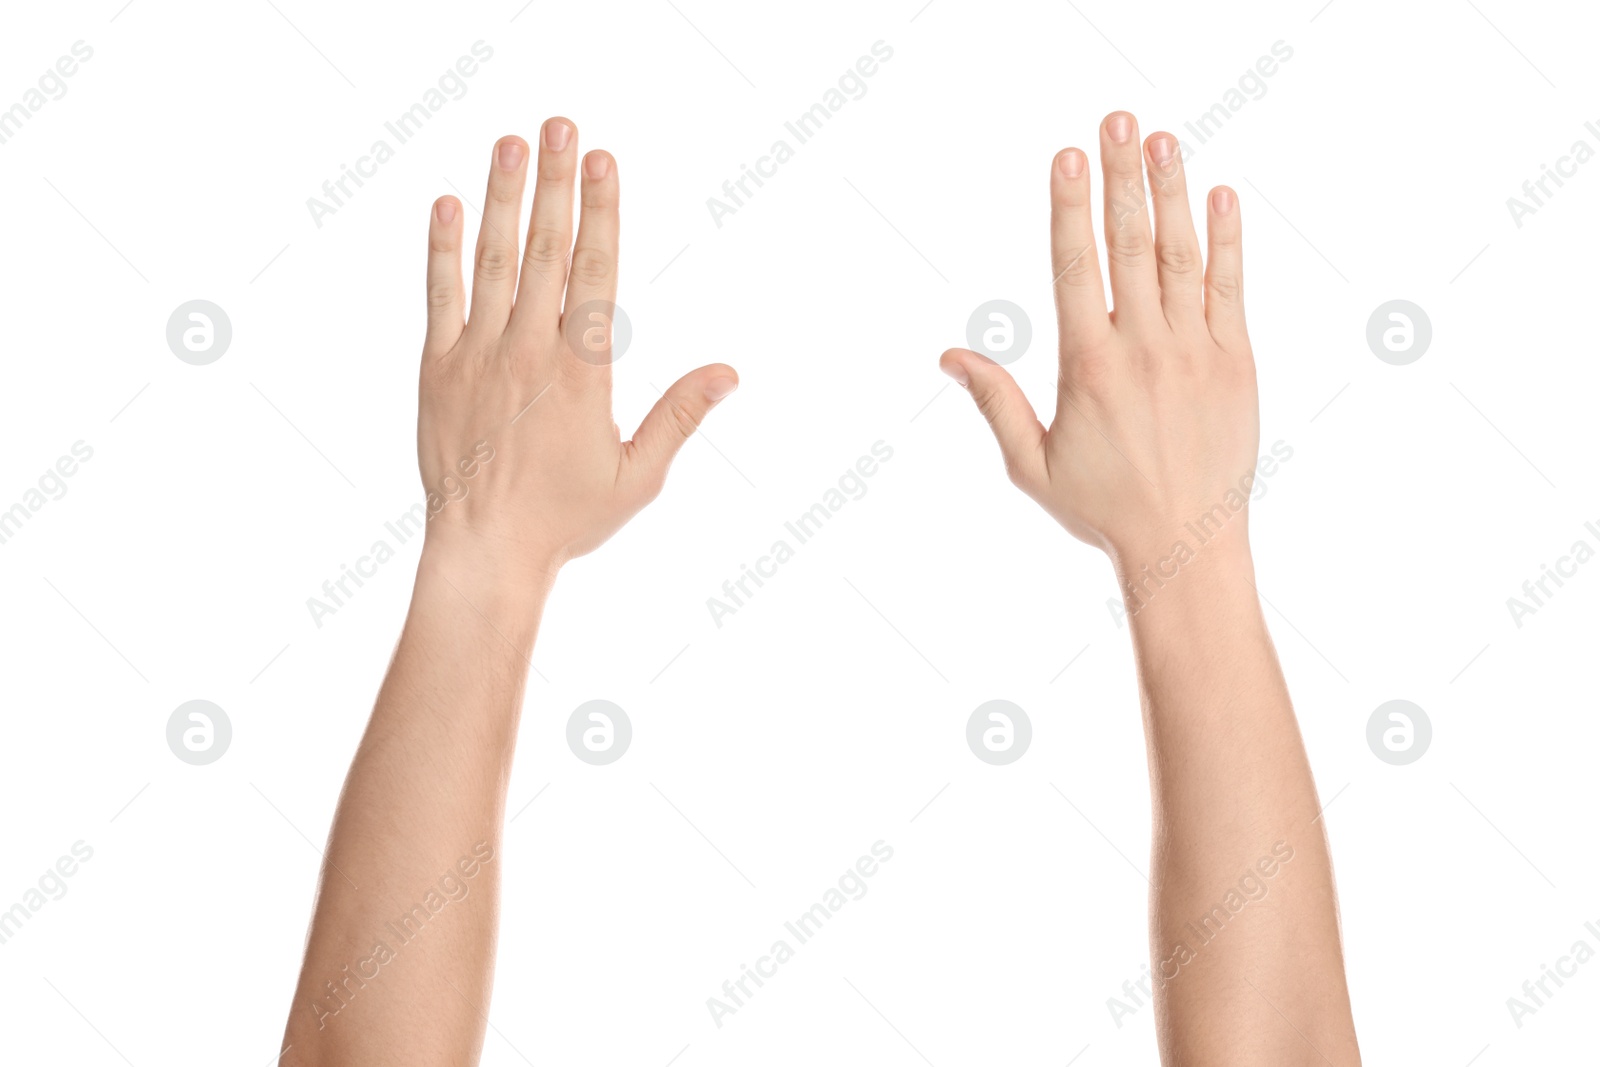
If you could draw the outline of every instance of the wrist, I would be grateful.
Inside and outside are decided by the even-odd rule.
[[[554,554],[529,552],[525,546],[516,546],[466,530],[430,525],[419,561],[418,589],[438,585],[451,590],[492,623],[522,629],[525,623],[536,621],[561,567]]]
[[[1254,570],[1246,528],[1242,519],[1222,528],[1198,527],[1193,523],[1152,535],[1123,540],[1106,546],[1130,617],[1159,602],[1215,602],[1218,596],[1228,597],[1240,591],[1254,595]]]

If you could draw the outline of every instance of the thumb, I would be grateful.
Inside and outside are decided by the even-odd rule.
[[[664,482],[668,468],[685,441],[694,434],[709,410],[739,386],[737,371],[725,364],[712,364],[689,372],[669,387],[644,418],[627,448],[625,474],[637,484],[647,487],[653,497]]]
[[[1045,430],[1021,389],[1009,373],[990,359],[968,349],[949,349],[940,357],[941,370],[970,392],[980,411],[989,423],[999,444],[1008,474],[1014,483],[1024,488],[1046,481],[1043,446]]]

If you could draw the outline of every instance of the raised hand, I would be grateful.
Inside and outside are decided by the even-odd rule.
[[[495,145],[474,259],[470,312],[462,278],[463,208],[452,196],[433,205],[429,235],[427,332],[423,355],[419,425],[419,462],[430,499],[429,550],[465,550],[467,557],[507,578],[539,577],[571,558],[592,551],[660,492],[673,457],[712,406],[737,387],[737,374],[727,365],[713,364],[689,372],[668,389],[629,442],[622,440],[611,414],[612,337],[618,274],[619,186],[616,162],[608,152],[594,150],[582,159],[581,214],[575,243],[572,232],[575,171],[579,168],[577,130],[567,119],[551,118],[539,137],[532,215],[525,246],[519,241],[520,209],[529,167],[529,145],[519,137],[505,137]]]
[[[1240,210],[1233,190],[1219,186],[1207,196],[1208,253],[1204,261],[1193,224],[1178,144],[1172,134],[1154,133],[1142,148],[1134,116],[1120,111],[1105,118],[1099,134],[1104,178],[1104,233],[1114,309],[1108,314],[1094,230],[1088,159],[1077,147],[1060,151],[1050,168],[1051,246],[1060,340],[1060,366],[1056,413],[1046,431],[1010,373],[979,354],[960,348],[945,352],[940,366],[970,392],[996,433],[1010,478],[1073,534],[1133,566],[1170,550],[1183,525],[1227,500],[1254,471],[1259,433],[1254,367],[1243,310]],[[1154,234],[1142,175],[1149,168]]]
[[[623,442],[611,416],[611,364],[618,239],[618,180],[613,157],[597,150],[583,160],[582,209],[575,245],[571,234],[577,133],[565,119],[550,119],[541,134],[532,222],[524,251],[517,237],[530,148],[521,138],[505,137],[495,147],[476,252],[470,314],[461,274],[463,206],[450,196],[433,204],[428,271],[428,323],[421,379],[418,456],[427,491],[427,535],[405,628],[340,796],[303,965],[286,1029],[282,1067],[476,1063],[482,1048],[493,977],[505,802],[530,655],[549,588],[563,562],[597,547],[660,491],[672,458],[709,409],[738,384],[733,369],[717,364],[693,371],[670,387],[631,441]],[[448,898],[448,913],[416,902]]]
[[[1057,155],[1051,173],[1053,261],[1061,340],[1057,411],[1046,431],[1007,371],[968,349],[946,351],[940,366],[970,390],[999,441],[1010,477],[1074,535],[1107,551],[1120,574],[1138,669],[1152,793],[1150,975],[1163,1063],[1241,1065],[1360,1064],[1345,982],[1331,865],[1318,799],[1287,691],[1258,603],[1246,524],[1259,436],[1254,366],[1243,317],[1239,206],[1232,190],[1219,186],[1207,198],[1209,249],[1203,271],[1176,139],[1160,132],[1141,145],[1132,115],[1117,111],[1101,124],[1106,252],[1115,310],[1107,312],[1094,236],[1086,155],[1073,147]],[[1149,170],[1154,233],[1142,177]]]

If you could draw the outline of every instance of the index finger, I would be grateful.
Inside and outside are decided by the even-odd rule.
[[[1058,154],[1051,171],[1051,238],[1053,281],[1063,359],[1071,353],[1100,343],[1109,332],[1109,321],[1095,240],[1089,171],[1086,154],[1078,148],[1068,148]]]

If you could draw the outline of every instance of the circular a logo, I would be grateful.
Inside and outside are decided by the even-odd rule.
[[[966,336],[968,348],[984,355],[998,364],[1008,364],[1022,358],[1031,343],[1031,323],[1027,314],[1021,307],[1009,301],[996,299],[985,302],[973,311],[967,323]]]
[[[569,747],[577,758],[592,765],[601,766],[613,763],[624,755],[631,743],[632,733],[631,722],[625,711],[615,703],[598,699],[585,702],[574,710],[567,723],[566,733]]]
[[[181,305],[173,311],[167,323],[166,334],[169,347],[180,360],[195,366],[210,364],[221,358],[230,346],[232,332],[230,319],[220,306],[205,300],[191,300]]]
[[[206,700],[191,700],[177,707],[168,719],[166,730],[167,743],[175,756],[186,763],[198,766],[214,763],[222,757],[230,746],[232,734],[231,723],[226,713],[220,706]]]
[[[1431,321],[1425,311],[1415,303],[1399,299],[1386,302],[1374,310],[1367,323],[1366,334],[1369,347],[1379,359],[1392,365],[1407,365],[1420,359],[1430,346],[1432,334]]]
[[[1030,718],[1020,706],[1006,700],[992,700],[979,705],[969,718],[966,730],[967,741],[973,753],[981,760],[992,765],[1001,766],[1015,762],[1025,754],[1031,742],[1032,731]]]
[[[596,300],[584,303],[566,315],[563,321],[563,332],[569,349],[582,360],[597,366],[613,364],[622,358],[631,343],[631,320],[620,306],[608,301]]]
[[[1369,747],[1379,759],[1392,765],[1407,765],[1420,759],[1430,747],[1432,736],[1431,720],[1420,706],[1408,701],[1396,699],[1385,702],[1376,708],[1368,720],[1366,734]]]

